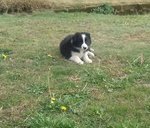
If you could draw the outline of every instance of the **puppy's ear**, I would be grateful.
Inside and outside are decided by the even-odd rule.
[[[90,33],[86,32],[85,34],[86,34],[87,39],[86,43],[90,46],[92,42],[91,39]]]
[[[73,35],[79,35],[81,33],[77,32]]]
[[[91,39],[90,33],[87,32],[85,33],[87,37]]]
[[[80,34],[81,33],[77,32],[73,35],[72,39],[72,43],[77,42],[77,40]]]
[[[77,42],[77,37],[79,33],[78,32],[76,33],[73,35],[72,35],[71,39],[70,43],[71,41],[71,44],[74,44],[74,42]]]
[[[71,38],[70,43],[73,44],[73,38]]]

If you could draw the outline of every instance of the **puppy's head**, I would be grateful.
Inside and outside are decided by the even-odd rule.
[[[79,32],[81,33],[78,32],[74,34],[72,40],[72,42],[73,46],[79,48],[83,50],[87,50],[90,46],[91,44],[91,40],[90,33],[84,32]]]

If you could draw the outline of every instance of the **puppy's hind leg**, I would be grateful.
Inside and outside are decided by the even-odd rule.
[[[77,56],[73,56],[68,59],[82,65],[83,64],[85,63]]]

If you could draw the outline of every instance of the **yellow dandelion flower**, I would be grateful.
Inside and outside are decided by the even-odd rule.
[[[2,55],[2,56],[5,60],[7,57],[7,55],[3,54]]]
[[[52,55],[50,54],[48,54],[48,57],[52,58]]]
[[[51,104],[54,104],[55,99],[56,100],[53,96],[50,101]]]
[[[61,110],[64,111],[68,110],[67,109],[65,106],[61,106]]]
[[[51,104],[54,104],[54,101],[51,100]]]
[[[57,100],[53,97],[50,99],[53,101]]]

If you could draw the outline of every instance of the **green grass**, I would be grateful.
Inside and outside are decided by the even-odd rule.
[[[36,12],[30,15],[26,14],[6,15],[0,15],[0,100],[0,127],[5,128],[23,127],[38,128],[44,127],[55,128],[140,128],[149,128],[150,110],[149,96],[150,92],[150,35],[150,22],[150,15],[117,16],[109,15],[103,15],[83,13],[55,13],[47,11],[45,12]],[[96,57],[93,60],[93,64],[85,64],[81,66],[69,61],[64,60],[60,55],[58,46],[61,40],[68,34],[77,32],[78,31],[87,31],[91,33],[93,43],[92,46],[95,50]],[[55,97],[56,100],[52,102],[50,97]],[[66,111],[61,110],[62,106],[66,107]]]

